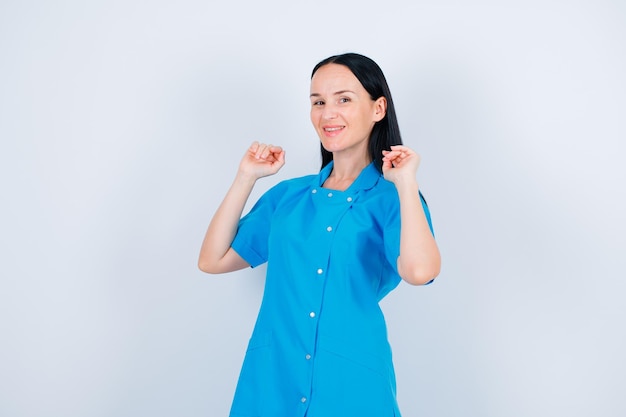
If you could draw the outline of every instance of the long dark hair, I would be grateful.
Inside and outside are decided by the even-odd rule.
[[[392,98],[386,79],[380,67],[371,58],[355,53],[346,53],[326,58],[317,64],[312,71],[311,78],[322,66],[330,64],[338,64],[347,67],[356,77],[369,94],[372,100],[376,100],[381,97],[385,97],[387,102],[386,116],[375,124],[370,135],[368,148],[370,157],[378,170],[382,172],[382,150],[389,150],[391,145],[401,145],[402,141]],[[321,144],[322,169],[333,159],[332,152],[327,151]]]

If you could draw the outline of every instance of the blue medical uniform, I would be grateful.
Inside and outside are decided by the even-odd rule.
[[[248,346],[231,409],[230,417],[383,417],[400,416],[396,400],[395,377],[385,321],[378,302],[401,281],[396,264],[399,255],[400,227],[399,199],[394,184],[384,179],[373,163],[367,166],[347,190],[339,191],[321,187],[333,168],[332,161],[320,173],[281,182],[266,192],[241,220],[232,248],[253,267],[268,262],[265,289],[258,317]],[[423,198],[422,202],[429,224],[431,219]]]

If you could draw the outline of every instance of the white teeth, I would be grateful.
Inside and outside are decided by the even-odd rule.
[[[340,130],[341,128],[342,127],[338,127],[334,128],[325,128],[324,130],[329,132],[336,131]]]

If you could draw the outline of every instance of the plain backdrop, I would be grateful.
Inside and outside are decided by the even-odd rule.
[[[13,417],[227,416],[247,342],[262,296],[265,267],[221,276],[205,275],[196,268],[197,256],[207,224],[230,184],[244,150],[254,139],[284,146],[288,162],[278,175],[260,180],[249,202],[280,180],[319,171],[319,142],[309,120],[309,75],[316,62],[332,54],[353,51],[372,57],[384,69],[395,101],[404,142],[423,156],[417,179],[429,204],[444,263],[439,279],[429,287],[400,286],[383,301],[397,371],[398,401],[405,417],[625,416],[626,374],[626,221],[624,154],[626,150],[626,3],[620,0],[402,1],[159,1],[2,0],[0,8],[0,416]]]

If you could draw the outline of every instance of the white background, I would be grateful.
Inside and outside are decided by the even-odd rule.
[[[309,72],[319,60],[336,53],[355,51],[372,57],[384,70],[393,94],[405,143],[423,155],[418,180],[428,201],[444,261],[437,283],[421,289],[402,284],[383,301],[396,363],[399,403],[405,417],[625,416],[626,412],[626,308],[626,231],[624,194],[626,137],[626,2],[616,0],[540,1],[296,1],[43,1],[5,0],[0,3],[0,416],[14,417],[226,416],[262,294],[264,267],[223,276],[203,275],[195,265],[205,228],[230,183],[241,155],[253,139],[284,145],[288,163],[278,175],[260,181],[251,200],[281,179],[313,173],[319,169],[319,143],[308,118]]]

